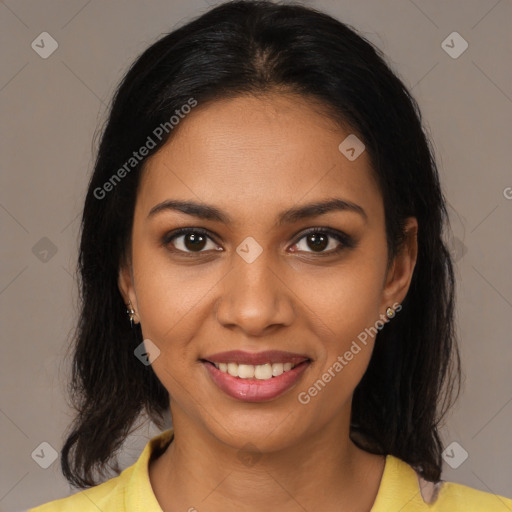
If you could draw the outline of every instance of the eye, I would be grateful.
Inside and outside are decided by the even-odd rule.
[[[305,233],[294,243],[292,252],[306,252],[315,253],[319,255],[330,255],[340,252],[346,248],[352,248],[356,246],[354,239],[342,232],[337,231],[330,228],[317,227],[309,230]],[[201,228],[181,228],[165,235],[162,240],[162,244],[167,247],[172,246],[171,251],[187,254],[200,253],[210,250],[220,251],[224,250],[217,245],[207,231]],[[305,239],[304,243],[300,242]],[[306,250],[309,248],[313,250]]]
[[[164,246],[173,245],[176,252],[193,253],[205,252],[202,249],[220,250],[205,230],[198,228],[181,228],[166,235],[162,241]],[[210,247],[208,247],[208,242],[210,242]]]
[[[297,247],[299,251],[309,252],[327,255],[337,253],[346,248],[351,248],[355,246],[353,239],[344,233],[333,230],[330,228],[314,228],[302,234],[301,239],[300,237],[293,247]],[[310,251],[306,250],[309,248],[313,249]],[[302,239],[306,242],[301,243]]]

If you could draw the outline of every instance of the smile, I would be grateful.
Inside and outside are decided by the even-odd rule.
[[[233,398],[244,401],[251,402],[267,401],[276,398],[295,386],[311,362],[311,359],[303,355],[277,351],[260,352],[255,354],[241,351],[232,351],[209,356],[201,360],[214,384],[226,394]]]
[[[215,367],[224,373],[228,373],[229,375],[243,379],[253,379],[266,380],[276,377],[290,370],[297,365],[290,362],[282,363],[266,363],[262,365],[256,365],[240,364],[233,362],[228,363],[213,363]]]

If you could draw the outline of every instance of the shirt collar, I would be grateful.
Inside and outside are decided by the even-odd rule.
[[[418,477],[416,471],[408,464],[395,456],[388,454],[386,457],[386,462],[377,495],[372,508],[370,512],[389,512],[389,510],[400,510],[403,512],[410,510],[418,511],[426,509],[426,505],[422,497],[418,481]]]
[[[410,506],[415,510],[421,510],[425,506],[419,486],[417,474],[411,466],[397,457],[387,454],[385,464],[378,491],[371,512],[387,512],[391,509],[408,510]],[[141,455],[134,465],[127,484],[125,507],[126,512],[163,512],[153,491],[149,477],[149,463],[151,455],[155,452],[163,451],[170,443],[174,436],[173,429],[168,429],[150,440],[146,445]]]
[[[126,512],[139,512],[143,510],[145,512],[163,512],[153,491],[149,477],[149,463],[151,455],[153,452],[164,450],[172,440],[174,434],[172,429],[168,429],[150,440],[146,445],[141,455],[134,465],[133,470],[127,483],[125,507]]]

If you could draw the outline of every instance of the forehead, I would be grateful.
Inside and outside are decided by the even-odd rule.
[[[276,93],[261,96],[242,96],[200,104],[180,122],[179,128],[159,151],[148,160],[140,183],[137,207],[147,213],[156,203],[170,199],[192,199],[217,204],[236,215],[247,216],[256,208],[259,214],[282,209],[298,202],[308,202],[334,195],[362,205],[369,215],[382,214],[381,196],[371,170],[369,157],[365,151],[352,162],[337,147],[351,134],[350,129],[342,128],[327,116],[324,107],[302,96]]]

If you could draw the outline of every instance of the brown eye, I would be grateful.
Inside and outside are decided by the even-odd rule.
[[[204,248],[206,244],[206,240],[207,240],[205,236],[201,234],[189,233],[190,234],[183,235],[184,239],[183,243],[186,249],[193,251],[200,251]]]
[[[213,241],[210,236],[203,231],[198,229],[190,229],[184,228],[169,234],[164,238],[163,243],[167,246],[172,245],[174,249],[179,252],[190,253],[197,253],[204,252],[203,249],[217,250],[217,246]],[[210,247],[207,246],[210,241]]]
[[[344,233],[335,231],[329,228],[315,228],[307,232],[294,244],[297,251],[301,251],[326,255],[336,253],[346,248],[355,247],[355,243],[352,238],[345,234]]]
[[[318,251],[322,251],[328,246],[329,242],[329,236],[322,234],[314,233],[306,236],[308,247],[312,248],[315,252]]]

